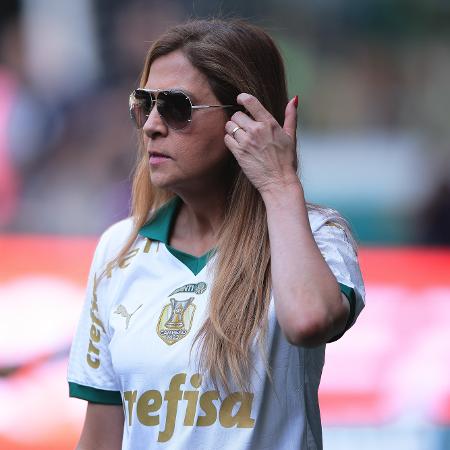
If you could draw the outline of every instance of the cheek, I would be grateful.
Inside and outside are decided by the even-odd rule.
[[[217,122],[209,126],[206,122],[203,127],[196,126],[196,130],[192,134],[189,142],[183,141],[181,138],[179,149],[183,152],[183,156],[191,160],[196,160],[200,163],[208,161],[213,161],[222,159],[228,155],[229,151],[226,147],[224,142],[225,128],[225,124],[217,124]]]
[[[189,148],[180,149],[178,164],[179,169],[187,176],[201,177],[206,174],[214,172],[215,173],[222,172],[223,168],[227,166],[228,162],[232,155],[223,143],[223,138],[212,140],[198,140],[192,144]]]
[[[204,140],[198,144],[196,155],[201,164],[202,161],[212,163],[219,162],[227,158],[230,153],[225,145],[224,140],[224,133],[219,133],[214,136],[210,136],[209,138]]]

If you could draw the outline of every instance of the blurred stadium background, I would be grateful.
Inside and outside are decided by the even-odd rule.
[[[241,16],[266,28],[276,39],[286,59],[290,94],[300,96],[299,142],[302,180],[309,200],[336,208],[350,220],[360,245],[360,259],[367,290],[367,307],[354,329],[327,349],[327,359],[320,391],[326,449],[442,450],[450,448],[450,4],[446,0],[276,0],[218,1],[2,0],[0,7],[0,446],[1,450],[66,450],[74,447],[82,425],[85,403],[69,397],[65,377],[69,345],[83,300],[85,280],[96,239],[108,225],[128,215],[131,174],[135,155],[135,136],[128,119],[127,94],[136,86],[148,44],[167,27],[190,17]]]

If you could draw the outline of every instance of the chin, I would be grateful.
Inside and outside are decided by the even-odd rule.
[[[172,185],[169,180],[164,180],[159,177],[151,177],[151,184],[155,187],[161,189],[170,189]]]
[[[165,175],[157,173],[150,173],[150,180],[152,185],[157,188],[162,189],[166,189],[171,190],[171,189],[179,184],[181,180],[179,180],[174,177],[172,177]]]

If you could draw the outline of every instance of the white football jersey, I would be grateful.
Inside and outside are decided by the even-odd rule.
[[[289,344],[278,325],[272,298],[269,310],[269,322],[266,345],[272,377],[270,382],[257,346],[252,351],[254,366],[250,392],[241,392],[238,388],[227,393],[216,389],[198,373],[197,347],[192,342],[207,315],[209,294],[212,284],[213,254],[196,257],[171,248],[168,243],[171,224],[181,200],[174,198],[160,209],[153,220],[145,225],[122,263],[114,268],[110,263],[118,253],[131,232],[132,222],[129,218],[112,226],[102,235],[95,252],[88,283],[86,299],[70,353],[68,376],[70,396],[98,403],[123,405],[125,419],[122,449],[221,450],[267,449],[286,450],[314,450],[323,448],[318,400],[318,389],[324,362],[325,345],[310,349]],[[347,328],[353,324],[364,305],[365,291],[356,255],[342,228],[328,225],[329,218],[316,211],[309,211],[309,218],[312,231],[319,248],[352,306]]]

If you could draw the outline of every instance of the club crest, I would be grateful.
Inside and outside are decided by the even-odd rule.
[[[195,299],[195,295],[200,295],[205,292],[207,285],[203,282],[199,282],[185,285],[176,289],[168,295],[169,299],[169,303],[164,306],[157,325],[157,334],[167,345],[172,345],[187,335],[191,329],[196,306],[193,302]],[[187,297],[187,294],[195,294]]]

